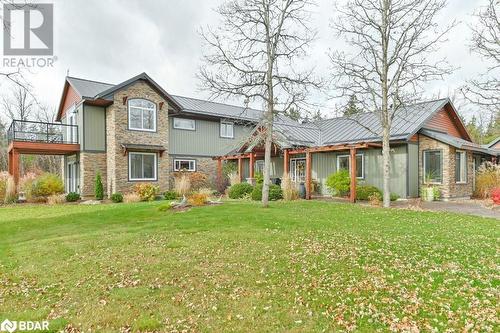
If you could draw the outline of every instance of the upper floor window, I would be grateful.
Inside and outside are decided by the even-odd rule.
[[[337,171],[344,169],[344,170],[348,170],[350,175],[351,170],[350,163],[350,155],[338,155],[337,158]],[[363,179],[364,177],[364,154],[356,154],[356,178]]]
[[[194,119],[178,118],[173,118],[173,127],[176,129],[191,130],[195,130],[195,121]]]
[[[222,121],[221,120],[220,127],[220,136],[223,138],[234,138],[234,125],[232,122]]]
[[[467,156],[465,151],[457,151],[455,155],[455,175],[456,183],[466,183],[467,181]]]
[[[442,183],[442,154],[441,150],[424,150],[423,155],[424,181],[426,183]]]
[[[150,101],[142,99],[130,99],[128,102],[128,109],[129,129],[135,130],[156,132],[156,104]]]

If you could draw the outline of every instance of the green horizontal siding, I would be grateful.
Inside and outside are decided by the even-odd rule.
[[[171,116],[169,119],[170,124],[169,139],[169,154],[185,154],[205,156],[211,156],[224,155],[245,142],[248,138],[253,127],[249,126],[234,125],[234,139],[220,138],[220,122],[196,119],[196,130],[192,131],[173,128],[173,120]]]

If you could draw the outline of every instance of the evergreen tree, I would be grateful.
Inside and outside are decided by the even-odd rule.
[[[354,94],[350,96],[348,103],[343,113],[344,116],[349,117],[357,114],[361,112],[361,111],[357,106],[358,102],[356,97]]]
[[[290,107],[290,109],[285,113],[288,117],[292,119],[292,120],[299,121],[301,117],[299,110],[294,107]]]

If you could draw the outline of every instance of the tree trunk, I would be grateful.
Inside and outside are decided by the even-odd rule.
[[[274,59],[273,46],[271,37],[269,33],[270,27],[269,7],[265,6],[265,16],[264,21],[266,25],[267,72],[266,74],[267,106],[266,113],[264,117],[265,137],[264,169],[263,175],[262,206],[266,209],[269,205],[269,193],[271,161],[272,138],[274,106],[273,75]]]
[[[263,179],[262,200],[262,206],[265,208],[269,206],[269,193],[270,177],[271,161],[272,139],[272,112],[268,111],[266,112],[265,131],[265,142],[264,165]],[[271,117],[271,120],[267,119]]]
[[[388,31],[389,13],[389,2],[386,0],[383,1],[382,20],[382,67],[381,84],[382,96],[381,115],[380,119],[382,127],[382,144],[383,166],[383,207],[390,207],[390,133],[391,123],[389,113],[389,100],[388,77],[389,68],[388,61],[388,53],[389,35]]]
[[[383,207],[390,207],[390,132],[389,128],[384,128],[383,133],[382,147],[383,165]]]

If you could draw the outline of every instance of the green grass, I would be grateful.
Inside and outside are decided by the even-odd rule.
[[[0,320],[51,320],[50,330],[57,331],[67,326],[87,331],[113,332],[128,328],[134,331],[242,331],[265,332],[286,331],[299,332],[353,330],[364,332],[412,329],[461,331],[468,326],[478,331],[499,331],[499,220],[452,214],[379,209],[338,203],[301,201],[292,203],[274,202],[268,210],[249,202],[228,202],[220,206],[200,207],[186,212],[158,211],[161,202],[105,205],[17,206],[0,208]]]

